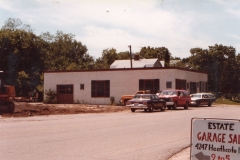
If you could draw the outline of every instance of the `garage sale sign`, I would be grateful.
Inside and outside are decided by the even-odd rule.
[[[240,120],[217,119],[211,118],[193,118],[191,122],[191,152],[190,154],[191,160],[240,160]]]

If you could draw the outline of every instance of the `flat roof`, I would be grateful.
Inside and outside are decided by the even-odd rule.
[[[170,69],[175,70],[181,70],[190,72],[194,72],[206,74],[208,73],[206,72],[196,70],[183,68],[177,67],[152,67],[150,68],[123,68],[107,69],[100,69],[84,70],[60,70],[48,71],[44,71],[44,73],[55,73],[72,72],[90,72],[103,71],[101,72],[108,71],[108,72],[111,71],[115,72],[120,71],[126,71],[137,70],[135,71],[140,70],[140,71],[143,70],[172,70]]]

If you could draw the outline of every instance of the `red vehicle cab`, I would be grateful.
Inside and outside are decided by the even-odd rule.
[[[176,90],[172,89],[174,90],[164,90],[158,95],[159,97],[160,98],[165,100],[166,102],[166,106],[167,104],[168,109],[177,109],[177,107],[182,106],[180,107],[184,107],[184,109],[188,109],[188,107],[191,102],[191,98],[188,92],[189,91],[183,90]]]

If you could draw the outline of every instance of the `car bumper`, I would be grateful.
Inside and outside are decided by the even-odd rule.
[[[131,109],[148,109],[148,106],[147,105],[139,104],[138,105],[134,104],[129,104],[131,105],[126,105],[127,107],[131,107]]]
[[[167,106],[174,105],[174,102],[166,102],[166,104]]]
[[[194,102],[191,102],[191,105],[196,105],[198,103]]]

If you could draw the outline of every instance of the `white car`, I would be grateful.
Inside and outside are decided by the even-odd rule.
[[[190,95],[191,99],[191,105],[199,106],[202,105],[206,105],[211,106],[213,102],[217,101],[216,100],[215,96],[211,93],[194,93],[196,94],[192,94]]]

